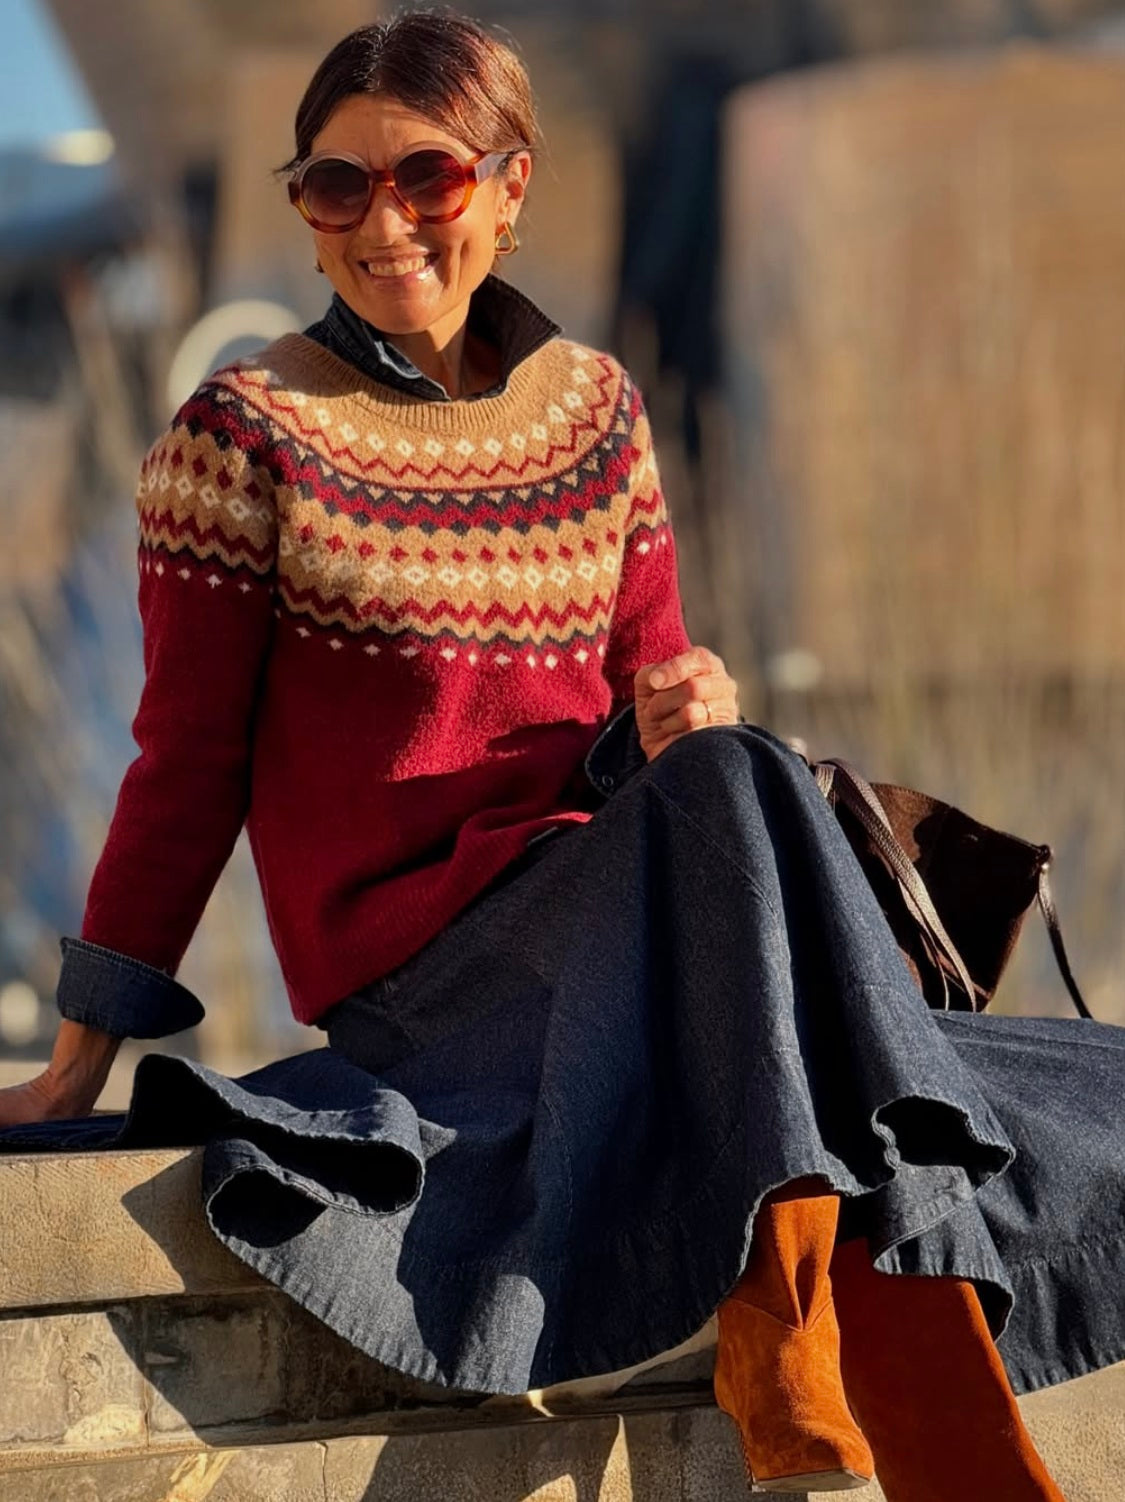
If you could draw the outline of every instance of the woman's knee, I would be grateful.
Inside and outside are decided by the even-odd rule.
[[[688,777],[734,777],[742,779],[762,773],[801,785],[812,781],[808,766],[798,754],[769,732],[755,726],[737,724],[707,726],[685,733],[667,747],[648,767],[655,774],[665,774],[671,778]]]
[[[689,816],[713,829],[722,840],[741,836],[761,853],[780,837],[790,845],[802,830],[819,845],[826,825],[835,826],[835,820],[804,759],[770,733],[742,724],[710,727],[686,734],[666,748],[644,771],[656,790]],[[839,834],[834,827],[829,837]]]

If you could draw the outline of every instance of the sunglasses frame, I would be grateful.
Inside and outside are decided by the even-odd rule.
[[[346,151],[328,150],[311,155],[303,161],[287,184],[290,201],[313,228],[322,233],[344,233],[358,228],[369,211],[377,188],[381,185],[388,188],[397,204],[413,223],[446,223],[458,218],[468,207],[476,188],[495,171],[503,160],[514,153],[510,151],[478,152],[466,162],[458,162],[465,175],[465,193],[461,205],[452,212],[440,215],[422,215],[408,203],[398,190],[395,179],[396,168],[412,155],[420,151],[439,150],[458,160],[454,151],[447,143],[422,142],[413,144],[395,158],[386,170],[375,169],[359,157]],[[312,166],[328,160],[345,162],[361,170],[368,179],[368,195],[361,212],[354,220],[344,224],[327,224],[315,218],[303,196],[304,177]]]

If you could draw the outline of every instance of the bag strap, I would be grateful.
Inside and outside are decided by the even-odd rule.
[[[966,965],[948,933],[916,868],[894,834],[888,818],[872,787],[853,766],[839,758],[829,758],[817,765],[817,779],[822,791],[830,792],[835,788],[838,796],[858,820],[898,883],[907,906],[922,931],[942,979],[945,1010],[950,1009],[946,975],[951,971],[975,1011],[985,995],[973,981]],[[834,770],[823,778],[818,770],[824,766]]]
[[[1049,861],[1045,861],[1039,872],[1037,893],[1039,906],[1044,917],[1057,963],[1071,999],[1078,1013],[1086,1019],[1093,1020],[1093,1015],[1085,1002],[1071,969],[1064,943],[1059,919],[1048,877]]]

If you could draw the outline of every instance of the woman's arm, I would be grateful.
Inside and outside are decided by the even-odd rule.
[[[89,885],[80,938],[174,975],[244,822],[249,803],[253,723],[260,682],[272,634],[277,531],[272,483],[247,447],[251,441],[242,399],[223,386],[206,386],[190,398],[142,464],[136,499],[139,522],[139,607],[144,636],[145,681],[131,732],[140,751],[125,773],[104,848]]]
[[[121,1036],[159,1037],[196,1023],[203,1014],[196,997],[172,979],[243,825],[248,807],[254,714],[273,626],[277,531],[272,482],[249,445],[247,416],[240,398],[224,386],[204,385],[183,407],[144,458],[137,491],[139,607],[143,630],[145,679],[131,732],[140,751],[125,772],[103,850],[91,879],[79,938],[64,937],[57,1001],[63,1022],[49,1068],[34,1090],[58,1114],[85,1114],[98,1096]]]
[[[681,735],[709,724],[740,722],[736,686],[718,655],[706,647],[691,644],[683,621],[674,538],[660,479],[649,420],[640,393],[626,373],[625,393],[631,418],[633,455],[629,483],[630,501],[620,584],[605,661],[605,673],[614,694],[610,720],[630,703],[635,704],[635,734],[645,757],[651,760]],[[658,667],[664,674],[658,685],[651,684],[649,671]]]
[[[630,426],[631,459],[628,483],[629,506],[626,518],[620,581],[611,621],[603,670],[613,695],[611,717],[635,699],[635,676],[640,668],[688,650],[691,645],[684,622],[679,588],[676,545],[659,474],[649,418],[640,392],[626,371],[623,397]]]
[[[29,1081],[0,1090],[0,1129],[53,1119],[83,1116],[91,1112],[104,1086],[122,1039],[65,1018],[60,1023],[50,1063],[44,1072]]]

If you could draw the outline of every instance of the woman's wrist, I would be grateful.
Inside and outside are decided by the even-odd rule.
[[[67,1114],[81,1114],[92,1109],[103,1089],[122,1040],[98,1028],[63,1017],[60,1023],[50,1062],[40,1081],[40,1087],[50,1100]]]

